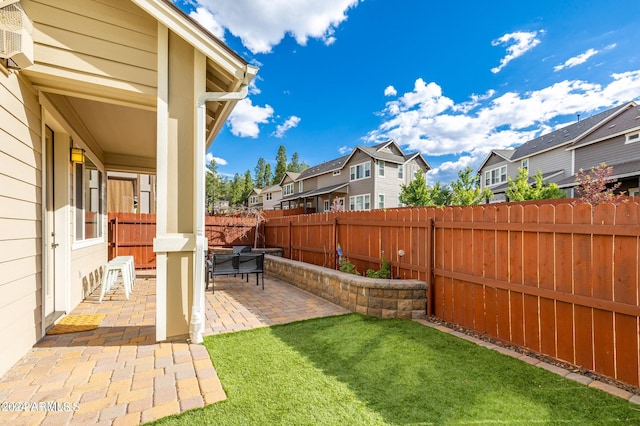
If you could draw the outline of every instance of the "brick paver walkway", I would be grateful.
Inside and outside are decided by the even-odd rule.
[[[226,398],[206,349],[202,346],[179,341],[156,343],[155,338],[155,278],[138,278],[132,295],[128,301],[118,289],[98,304],[99,288],[70,314],[102,313],[106,315],[99,328],[93,331],[45,337],[9,371],[0,380],[0,402],[23,411],[0,411],[0,424],[50,425],[75,424],[134,425],[216,402]],[[216,277],[216,292],[206,291],[206,335],[345,313],[346,310],[280,281],[265,277],[265,290],[251,282],[246,284],[240,277]]]

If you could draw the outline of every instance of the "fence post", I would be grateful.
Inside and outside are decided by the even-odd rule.
[[[433,292],[434,280],[434,262],[435,240],[435,222],[434,218],[429,218],[429,225],[427,229],[427,260],[426,264],[427,268],[427,304],[426,309],[428,318],[432,316],[433,298],[434,290]]]
[[[114,228],[114,249],[115,253],[114,254],[114,258],[118,256],[119,255],[118,251],[118,218],[116,215],[115,219]]]
[[[339,265],[338,262],[338,258],[336,254],[337,252],[337,246],[338,218],[334,216],[333,224],[332,228],[332,236],[333,240],[332,243],[333,249],[331,255],[332,263],[334,267],[334,269],[338,269]]]
[[[293,259],[292,246],[292,222],[291,218],[289,218],[288,223],[288,245],[289,255],[289,259]]]

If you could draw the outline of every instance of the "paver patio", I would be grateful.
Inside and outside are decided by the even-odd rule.
[[[25,425],[94,424],[114,425],[137,424],[216,402],[226,398],[206,349],[202,345],[188,344],[184,339],[158,343],[155,339],[155,277],[139,277],[130,299],[126,301],[121,286],[98,303],[99,288],[73,311],[72,315],[104,313],[105,317],[97,330],[68,334],[46,336],[0,379],[0,401],[4,403],[0,416],[0,423]],[[265,277],[265,290],[238,277],[216,277],[216,292],[206,291],[206,335],[235,331],[345,313],[345,309],[275,279]]]

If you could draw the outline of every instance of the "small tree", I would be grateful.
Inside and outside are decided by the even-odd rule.
[[[472,167],[470,166],[458,172],[458,179],[451,184],[452,192],[451,204],[459,206],[476,205],[492,197],[493,195],[492,191],[487,188],[481,189],[478,180],[478,176],[474,175]]]
[[[429,194],[429,192],[423,172],[416,173],[416,178],[407,185],[401,185],[401,192],[399,196],[399,201],[405,205],[414,206],[423,206],[430,205],[431,201]]]
[[[446,206],[451,204],[452,198],[452,194],[451,190],[448,185],[443,185],[438,181],[430,190],[430,197],[432,205],[439,206]]]
[[[580,167],[576,180],[578,183],[577,189],[578,194],[583,202],[593,205],[604,203],[619,204],[622,200],[623,194],[615,194],[615,191],[620,187],[621,183],[610,177],[613,171],[612,167],[606,165],[605,163],[601,163],[598,167],[592,167],[588,173]]]
[[[528,170],[519,168],[515,181],[508,177],[508,188],[506,194],[510,201],[518,201],[535,200],[559,198],[565,198],[565,193],[554,183],[549,184],[544,182],[541,170],[537,171],[533,184],[529,185],[529,179]]]

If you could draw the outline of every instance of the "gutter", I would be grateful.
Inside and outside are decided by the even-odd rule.
[[[195,165],[194,222],[196,226],[193,292],[193,299],[192,312],[189,329],[190,338],[192,343],[202,343],[205,319],[204,310],[204,284],[205,252],[207,245],[207,240],[204,234],[205,222],[204,210],[205,206],[205,181],[206,127],[206,102],[212,101],[225,102],[242,100],[247,96],[249,84],[257,72],[258,68],[247,65],[239,91],[233,92],[203,92],[196,101],[196,122]]]

